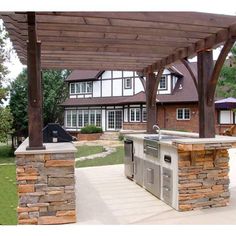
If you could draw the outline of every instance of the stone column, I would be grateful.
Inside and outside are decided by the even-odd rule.
[[[227,149],[233,146],[229,144],[219,144],[182,145],[179,145],[178,150],[179,159],[178,162],[178,185],[179,191],[178,195],[179,207],[179,211],[187,211],[197,209],[218,207],[223,206],[227,206],[229,203],[230,192],[229,191],[229,155]]]
[[[75,182],[74,168],[75,164],[75,156],[76,148],[70,143],[54,143],[46,144],[46,150],[26,150],[28,143],[27,139],[16,151],[16,174],[18,190],[18,195],[19,199],[17,213],[18,211],[18,224],[38,224],[42,225],[49,224],[59,224],[72,223],[76,222]]]

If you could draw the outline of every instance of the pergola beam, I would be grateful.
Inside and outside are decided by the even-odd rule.
[[[181,59],[182,64],[185,66],[189,73],[194,83],[196,89],[198,92],[198,85],[196,76],[190,66],[190,64],[188,60],[187,59],[186,57],[185,59]]]
[[[212,73],[211,78],[208,83],[207,88],[207,102],[210,107],[214,102],[214,97],[218,79],[223,65],[227,56],[231,49],[236,39],[236,37],[234,37],[229,39],[228,39],[224,45],[217,60],[215,64],[214,69]]]
[[[33,150],[46,149],[43,145],[43,137],[42,130],[43,126],[42,117],[42,101],[41,76],[40,53],[40,48],[41,44],[37,40],[37,31],[35,13],[31,12],[27,13],[28,25],[28,35],[27,62],[28,84],[28,123],[29,141],[29,145],[26,150]]]

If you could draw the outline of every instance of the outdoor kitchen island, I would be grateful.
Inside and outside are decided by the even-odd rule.
[[[230,195],[229,188],[229,158],[228,149],[236,146],[236,137],[218,136],[214,138],[198,138],[198,134],[182,132],[168,131],[162,131],[161,139],[159,140],[158,134],[129,134],[125,135],[125,175],[154,195],[178,211],[185,211],[197,209],[225,206],[229,204],[229,199]]]

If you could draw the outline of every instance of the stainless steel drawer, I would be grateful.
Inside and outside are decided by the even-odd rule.
[[[143,186],[143,159],[139,158],[135,156],[134,157],[134,181],[138,184],[142,186]]]
[[[162,169],[162,185],[163,199],[167,204],[172,205],[173,193],[173,177],[172,170],[164,167]]]
[[[168,169],[164,167],[163,167],[162,171],[162,175],[163,185],[167,186],[168,187],[172,188],[172,180],[173,182],[172,174],[172,170]]]
[[[163,186],[162,188],[163,194],[163,198],[164,202],[165,202],[170,205],[172,205],[172,189],[168,188],[170,187]]]
[[[144,161],[144,186],[146,190],[147,190],[157,197],[160,198],[160,192],[161,194],[160,187],[160,165],[148,161]]]

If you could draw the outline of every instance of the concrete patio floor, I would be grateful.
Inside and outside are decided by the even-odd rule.
[[[91,224],[111,225],[124,224],[162,224],[160,225],[170,224],[236,224],[236,149],[230,149],[230,178],[231,182],[230,187],[231,194],[230,205],[226,207],[191,211],[187,212],[178,212],[146,191],[124,176],[124,165],[119,165],[82,168],[76,169],[77,219],[77,224],[82,224],[86,225]]]

